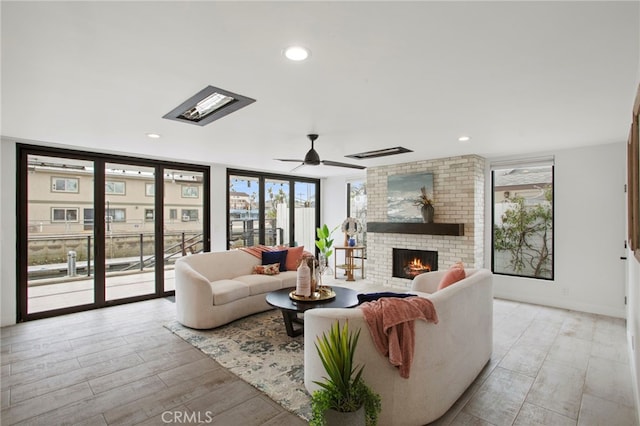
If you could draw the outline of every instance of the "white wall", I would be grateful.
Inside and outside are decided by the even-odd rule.
[[[626,238],[625,227],[626,219],[624,186],[626,182],[626,142],[531,155],[531,157],[551,154],[555,156],[555,197],[554,201],[555,251],[555,279],[551,281],[494,275],[494,293],[496,297],[624,318],[627,314],[624,303],[625,291],[625,262],[619,258],[625,255],[624,242]],[[487,220],[486,224],[487,248],[491,247],[491,220]],[[491,188],[487,186],[487,218],[491,213]],[[487,267],[491,265],[490,248],[484,253]]]
[[[16,215],[15,197],[16,179],[16,148],[15,143],[2,140],[0,144],[0,326],[15,324],[17,314],[16,297]]]
[[[628,297],[627,332],[630,363],[634,386],[633,385],[636,405],[640,418],[640,391],[639,387],[640,381],[640,351],[637,350],[637,337],[640,332],[640,264],[634,256],[634,253],[629,250],[627,255],[628,259],[627,279],[628,283],[627,293]]]
[[[330,230],[337,226],[339,227],[332,235],[334,239],[334,246],[342,246],[344,242],[344,234],[340,231],[340,226],[346,218],[347,206],[347,194],[346,187],[349,179],[342,177],[332,177],[321,180],[321,215],[320,224],[327,224]]]

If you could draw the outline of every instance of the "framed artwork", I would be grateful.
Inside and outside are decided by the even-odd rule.
[[[182,188],[182,198],[198,198],[199,196],[199,187],[197,186],[183,185]]]
[[[433,173],[417,173],[413,174],[395,175],[388,176],[387,183],[387,222],[423,222],[423,219],[420,208],[415,203],[421,196],[421,188],[424,187],[427,194],[432,198],[433,196]]]

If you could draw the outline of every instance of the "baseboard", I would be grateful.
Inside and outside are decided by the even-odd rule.
[[[516,295],[505,293],[496,292],[494,286],[494,298],[497,298],[514,301],[558,308],[601,315],[619,318],[626,319],[626,310],[623,308],[619,309],[601,306],[564,300],[550,300],[545,298],[541,298],[528,296]]]
[[[635,357],[635,353],[633,347],[631,334],[627,331],[628,350],[628,354],[631,371],[633,394],[635,403],[636,411],[636,422],[638,422],[640,418],[640,390],[638,387],[638,380],[636,380],[638,373],[636,369]]]

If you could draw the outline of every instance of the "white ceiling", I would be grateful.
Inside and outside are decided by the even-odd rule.
[[[640,75],[640,10],[638,2],[190,2],[2,2],[2,136],[12,138],[189,162],[225,164],[287,174],[296,164],[277,162],[273,158],[303,158],[309,147],[306,133],[320,133],[316,148],[322,159],[372,166],[472,153],[491,157],[622,141],[627,139],[631,109]],[[254,104],[203,127],[162,119],[163,115],[209,84],[258,100]],[[348,159],[344,155],[401,145],[415,152],[365,161]],[[307,176],[353,175],[358,171],[326,166],[304,166],[294,173]],[[282,57],[282,48],[297,43],[307,46],[313,54],[305,63],[293,63]],[[158,141],[145,137],[148,131],[163,135]],[[473,137],[467,144],[456,141],[461,134]]]

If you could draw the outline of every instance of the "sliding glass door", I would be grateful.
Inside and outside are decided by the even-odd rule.
[[[149,194],[146,190],[147,184],[154,184],[155,168],[125,163],[110,163],[105,164],[104,175],[105,219],[106,233],[104,242],[106,290],[106,300],[122,299],[155,293],[155,240],[156,236],[155,221],[155,193]]]
[[[25,240],[26,264],[24,294],[27,313],[31,314],[54,309],[59,309],[94,304],[95,297],[92,261],[94,257],[93,210],[93,174],[94,162],[71,158],[39,155],[26,155],[27,172],[25,176],[26,190],[26,236]]]
[[[317,213],[316,202],[316,196],[318,187],[315,183],[295,181],[295,200],[294,207],[295,221],[294,240],[297,245],[301,245],[307,247],[309,252],[314,252],[315,248],[316,230],[316,217]]]
[[[266,245],[281,245],[290,241],[289,228],[290,230],[290,213],[289,209],[290,191],[290,186],[289,181],[270,179],[265,179],[265,207],[263,211],[265,234],[264,240]]]
[[[205,231],[204,225],[205,201],[208,197],[204,190],[204,174],[193,170],[165,169],[163,175],[164,198],[163,219],[164,232],[162,262],[164,270],[164,291],[171,291],[175,290],[173,265],[178,258],[203,251]]]
[[[178,258],[209,249],[209,168],[85,152],[19,145],[18,154],[18,257],[19,321],[38,318],[172,294],[175,287],[173,283],[173,265]]]

